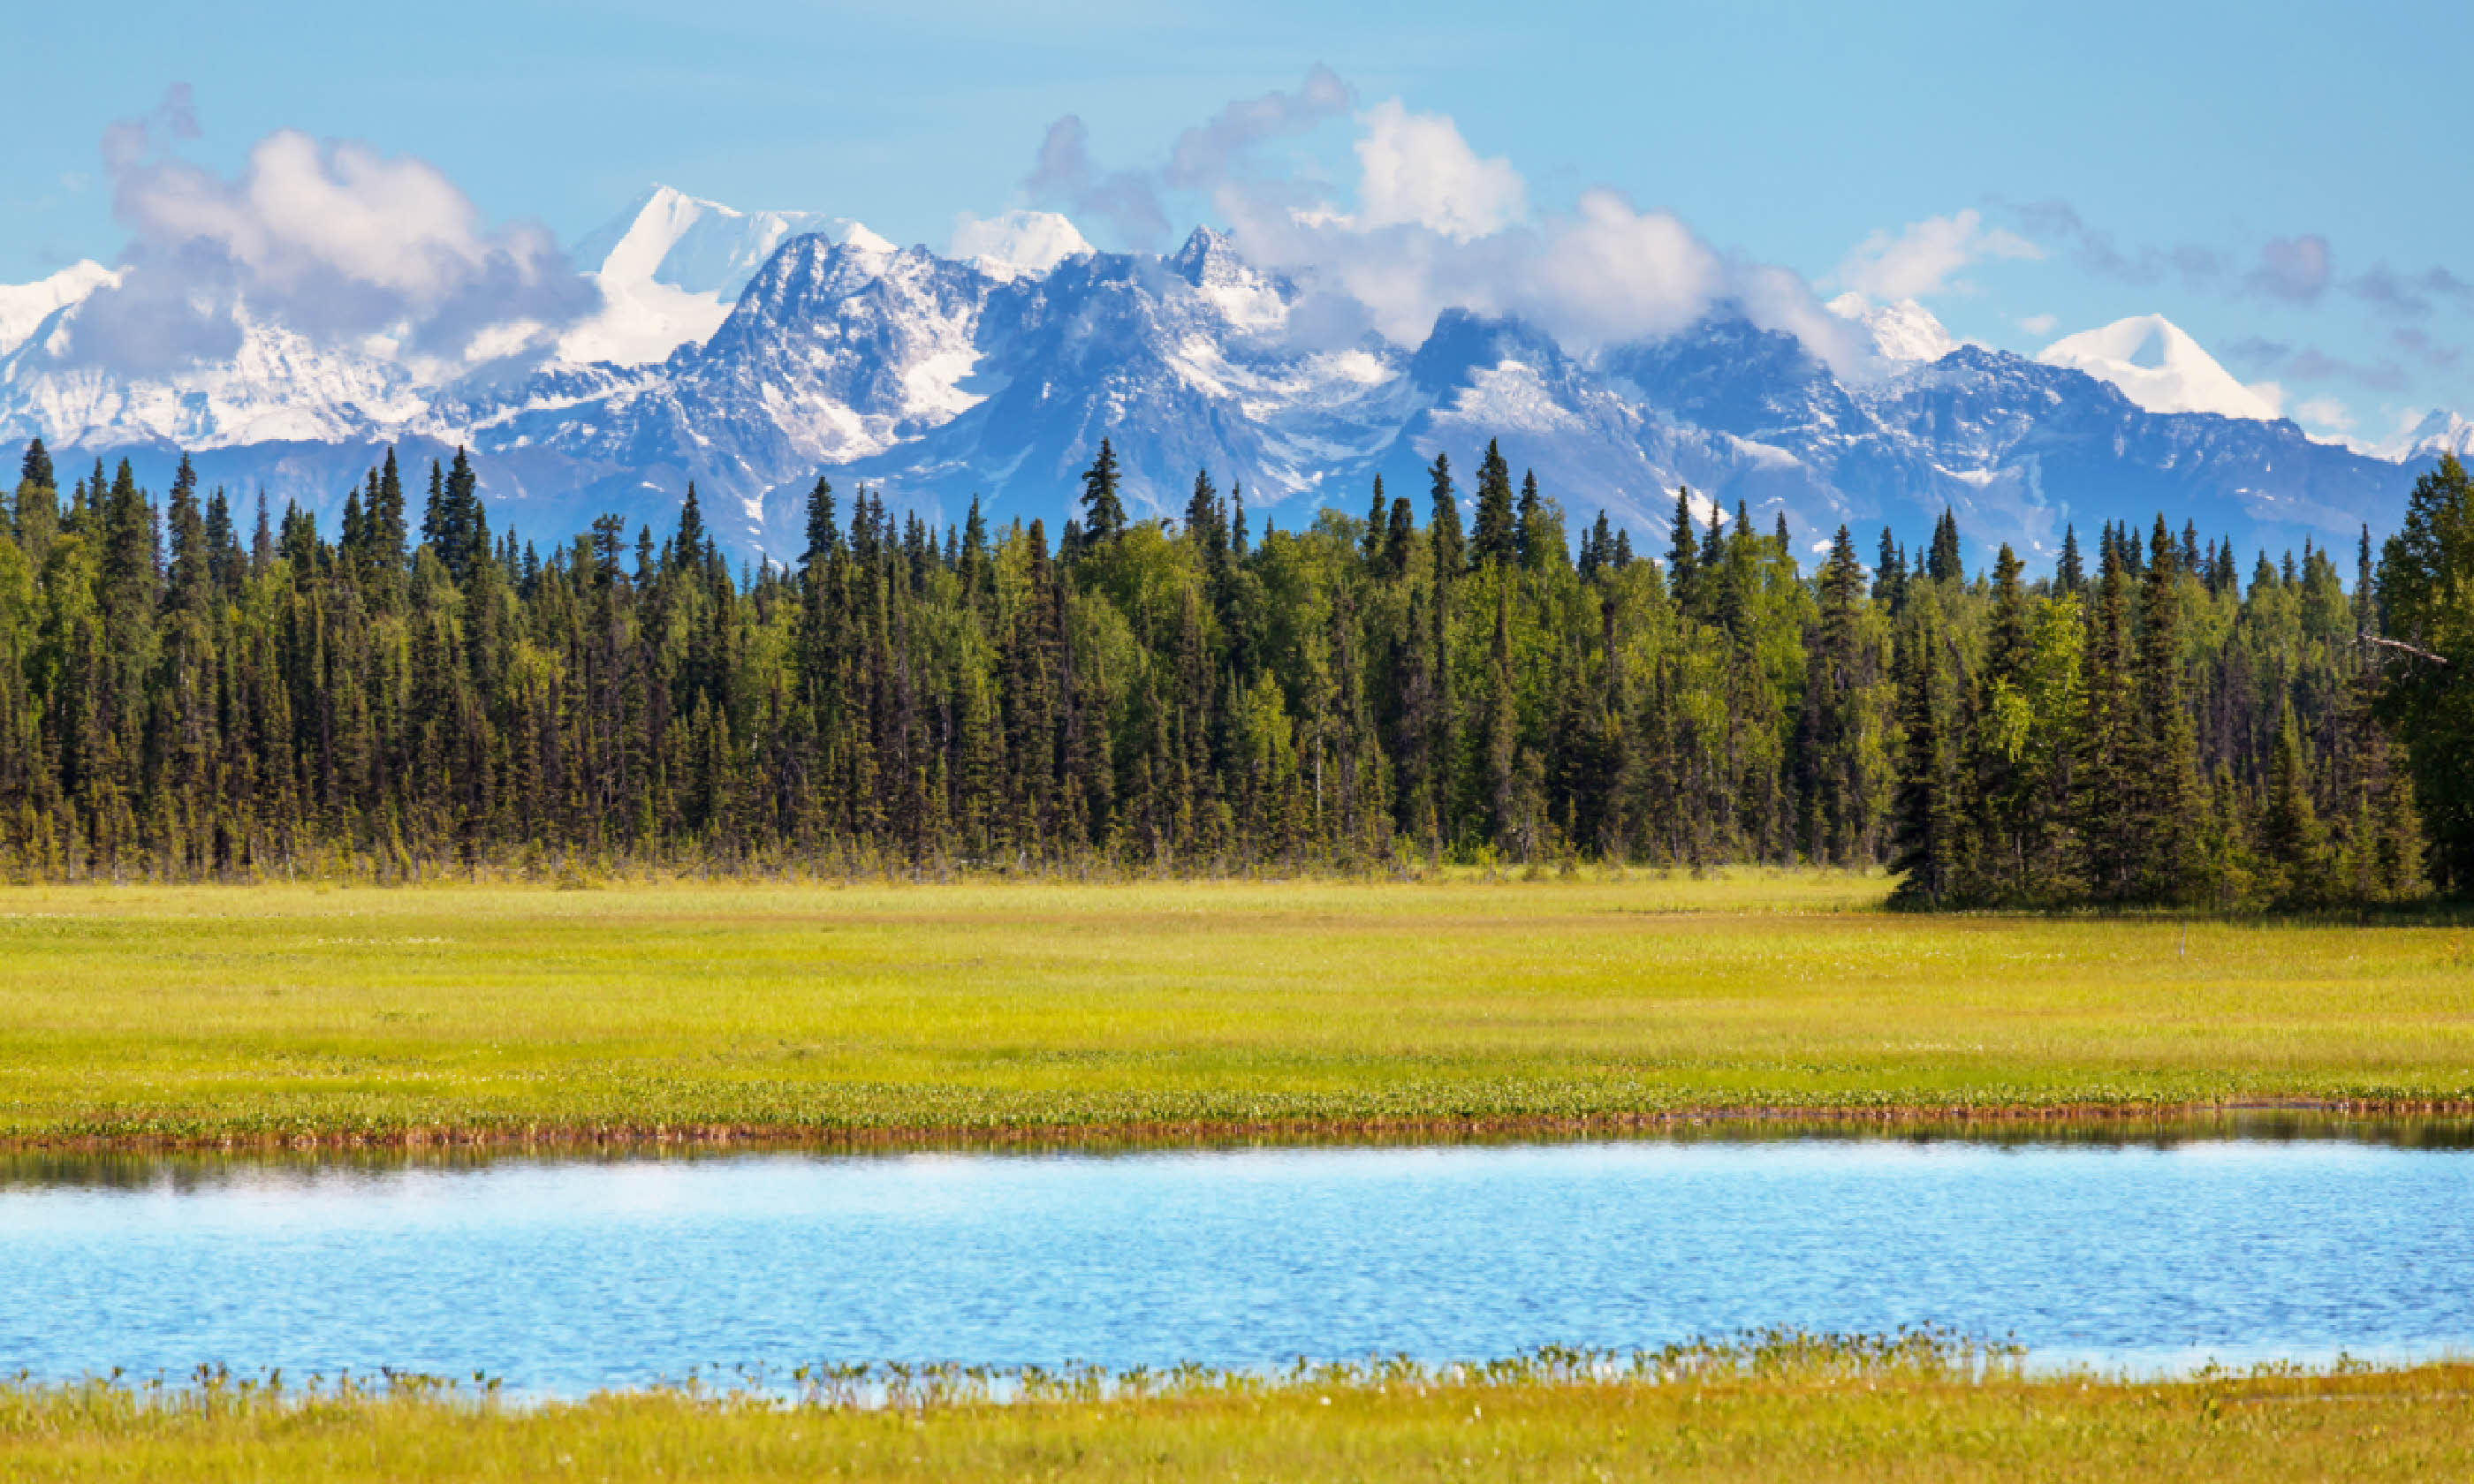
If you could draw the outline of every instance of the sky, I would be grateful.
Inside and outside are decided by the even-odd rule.
[[[1906,5],[1869,14],[1827,4],[1480,6],[1439,0],[905,4],[570,3],[448,0],[403,9],[294,4],[60,6],[0,0],[12,61],[0,189],[0,283],[31,280],[76,260],[162,250],[163,223],[286,138],[331,174],[396,182],[395,200],[471,216],[450,248],[494,265],[439,289],[417,263],[390,268],[386,290],[470,318],[499,306],[533,269],[656,181],[735,205],[848,215],[900,243],[945,244],[959,220],[1030,204],[1064,208],[1102,248],[1166,247],[1197,221],[1249,224],[1267,252],[1360,276],[1367,314],[1389,330],[1460,292],[1586,327],[1614,300],[1647,326],[1692,292],[1753,292],[1783,269],[1812,296],[1920,297],[1955,334],[2022,352],[2130,315],[2163,314],[2314,432],[2379,442],[2434,406],[2474,413],[2474,205],[2457,184],[2468,136],[2451,94],[2454,60],[2474,53],[2474,6],[2239,4]],[[1443,249],[1415,289],[1384,299],[1388,223]]]

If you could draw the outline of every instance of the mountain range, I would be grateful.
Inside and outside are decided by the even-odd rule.
[[[72,356],[79,307],[113,272],[85,263],[34,285],[0,287],[0,445],[42,436],[62,467],[128,455],[158,487],[184,448],[206,480],[333,515],[353,482],[390,443],[418,459],[471,447],[497,527],[555,541],[606,511],[663,527],[692,479],[715,527],[740,555],[792,559],[804,543],[804,495],[820,472],[946,522],[977,496],[993,516],[1060,519],[1103,437],[1113,439],[1136,513],[1178,512],[1199,467],[1242,488],[1249,509],[1295,526],[1324,506],[1362,513],[1374,476],[1424,508],[1427,467],[1439,450],[1468,468],[1491,438],[1579,523],[1603,511],[1661,549],[1679,485],[1764,527],[1783,516],[1801,550],[1820,550],[1837,524],[1918,533],[1949,507],[1978,560],[2007,540],[2034,564],[2056,552],[2064,526],[2168,515],[2251,550],[2350,543],[2359,528],[2391,529],[2414,476],[2438,453],[2474,446],[2464,419],[2436,413],[2400,447],[2376,451],[2313,440],[2229,375],[2179,328],[2149,315],[2064,339],[2035,360],[1953,340],[1922,305],[1833,301],[1871,345],[1861,364],[1828,365],[1798,339],[1725,307],[1666,338],[1576,350],[1522,321],[1446,310],[1419,345],[1319,334],[1300,284],[1250,265],[1228,237],[1203,227],[1169,255],[1096,252],[1065,218],[1026,210],[966,227],[946,252],[896,246],[850,220],[799,213],[742,213],[658,187],[570,251],[599,292],[599,311],[561,332],[547,360],[439,368],[245,319],[238,354],[160,376],[124,376]]]

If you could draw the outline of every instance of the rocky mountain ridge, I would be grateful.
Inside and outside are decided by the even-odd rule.
[[[2341,542],[2393,523],[2415,470],[2464,434],[2437,421],[2398,459],[2311,440],[2291,420],[2147,409],[2087,371],[1953,342],[1919,305],[1833,305],[1867,327],[1880,352],[1870,366],[1833,371],[1796,339],[1723,308],[1675,336],[1577,355],[1523,323],[1447,310],[1413,348],[1368,336],[1329,342],[1298,317],[1300,286],[1249,265],[1230,239],[1206,227],[1167,256],[1093,252],[1063,219],[1017,212],[956,257],[894,245],[848,221],[735,213],[657,190],[603,234],[604,316],[569,333],[570,348],[604,344],[645,356],[444,370],[313,345],[278,325],[252,325],[238,358],[150,383],[62,361],[78,303],[65,293],[0,361],[0,442],[43,435],[64,463],[126,453],[155,467],[190,448],[206,478],[329,513],[385,443],[417,456],[472,446],[500,526],[557,539],[605,510],[660,526],[693,479],[716,526],[741,553],[787,559],[803,544],[803,496],[819,472],[945,521],[978,496],[995,515],[1059,519],[1102,437],[1114,438],[1137,513],[1178,511],[1198,468],[1243,487],[1249,508],[1294,526],[1324,505],[1358,514],[1376,474],[1424,507],[1426,467],[1439,450],[1466,467],[1492,438],[1580,523],[1602,510],[1647,538],[1663,533],[1680,484],[1817,549],[1838,523],[1919,532],[1947,505],[1981,553],[2006,539],[2033,563],[2057,550],[2063,527],[2168,514],[2252,547]]]

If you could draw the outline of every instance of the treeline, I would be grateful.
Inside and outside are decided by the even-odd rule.
[[[298,509],[243,515],[183,466],[159,507],[123,465],[60,484],[40,443],[28,449],[0,540],[0,871],[21,877],[221,878],[346,872],[393,879],[484,866],[542,873],[638,865],[731,871],[1400,869],[1415,861],[1892,864],[1918,904],[2304,906],[2399,901],[2474,879],[2462,801],[2447,797],[2466,709],[2441,647],[2466,640],[2465,550],[2397,539],[2376,581],[2366,538],[2349,589],[2325,549],[2252,566],[2194,532],[2102,530],[2083,562],[2074,533],[2054,577],[2029,582],[2006,549],[1990,571],[1967,574],[1950,516],[1913,559],[1886,531],[1868,568],[1846,532],[1810,574],[1786,540],[1679,491],[1669,548],[1647,561],[1602,515],[1572,543],[1559,507],[1488,447],[1467,502],[1443,456],[1418,505],[1376,485],[1364,518],[1325,510],[1305,529],[1251,533],[1241,494],[1200,475],[1181,521],[1129,521],[1105,443],[1054,544],[1040,522],[934,528],[861,489],[845,513],[819,480],[801,563],[733,573],[690,490],[674,531],[627,533],[616,516],[546,552],[492,530],[469,463],[429,467],[417,514],[393,454],[353,491],[332,539]],[[2416,520],[2466,522],[2464,474],[2452,464],[2416,491]],[[2402,643],[2366,643],[2416,602]]]

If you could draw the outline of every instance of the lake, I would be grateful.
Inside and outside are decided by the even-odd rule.
[[[2202,1138],[2139,1143],[1814,1137],[1406,1147],[1289,1147],[1118,1154],[731,1155],[589,1160],[505,1158],[460,1163],[19,1158],[0,1161],[0,1370],[60,1379],[118,1367],[140,1376],[219,1361],[249,1370],[485,1372],[522,1391],[570,1392],[733,1367],[861,1360],[1248,1366],[1398,1352],[1428,1359],[1495,1357],[1546,1344],[1627,1349],[1769,1325],[1859,1332],[1928,1323],[2029,1345],[2033,1361],[2164,1369],[2268,1358],[2398,1357],[2474,1349],[2474,1150],[2375,1137]]]

